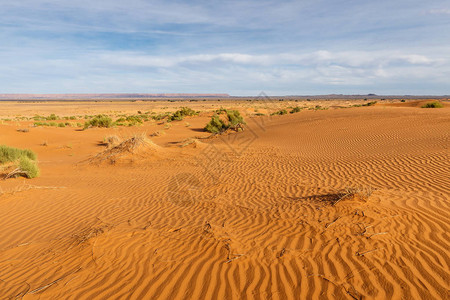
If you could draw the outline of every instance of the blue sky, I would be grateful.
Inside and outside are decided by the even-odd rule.
[[[336,93],[351,94],[450,94],[450,2],[442,0],[388,0],[371,1],[365,0],[233,1],[211,1],[87,0],[58,1],[54,0],[0,0],[0,93],[129,93],[229,93],[233,95],[258,95],[262,90],[269,95],[299,95]]]

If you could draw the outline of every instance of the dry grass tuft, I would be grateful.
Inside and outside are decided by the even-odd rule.
[[[116,146],[122,142],[121,138],[120,138],[116,135],[109,135],[104,138],[102,145],[104,145],[108,147],[106,148],[111,148]]]
[[[367,186],[357,186],[355,187],[346,187],[340,191],[323,194],[312,195],[304,197],[296,198],[292,198],[293,200],[314,201],[322,203],[333,206],[337,205],[340,201],[346,201],[367,202],[374,190],[374,188]]]
[[[109,148],[90,159],[89,158],[89,162],[94,163],[100,163],[106,161],[112,164],[116,164],[117,160],[126,155],[137,154],[138,152],[153,151],[157,150],[159,147],[146,137],[146,133],[139,133],[141,134],[136,134],[129,138],[124,140],[118,144]]]
[[[340,197],[331,205],[335,206],[338,203],[343,200],[353,200],[365,202],[369,199],[372,194],[374,190],[372,187],[368,186],[358,186],[354,187],[348,187],[344,188],[344,190],[336,194]]]

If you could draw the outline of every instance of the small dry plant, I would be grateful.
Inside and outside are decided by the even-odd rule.
[[[95,163],[95,162],[99,163],[104,161],[108,161],[113,165],[117,160],[117,159],[124,155],[136,153],[139,149],[151,148],[156,149],[158,146],[154,144],[151,140],[147,138],[146,133],[139,133],[141,134],[136,134],[129,138],[124,140],[118,144],[114,146],[110,147],[106,150],[98,154],[89,160],[91,162]]]
[[[116,146],[122,142],[121,138],[120,138],[116,135],[108,135],[110,136],[106,136],[103,141],[103,145],[107,146],[107,148],[111,148]]]
[[[369,199],[372,194],[374,190],[371,186],[361,186],[351,187],[347,186],[341,191],[337,193],[338,198],[337,199],[332,205],[334,206],[338,203],[343,200],[357,200],[365,202]]]

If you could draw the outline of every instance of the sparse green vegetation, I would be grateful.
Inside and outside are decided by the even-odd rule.
[[[300,112],[301,110],[301,108],[297,106],[293,108],[292,109],[290,112],[291,114]]]
[[[128,122],[128,126],[133,126],[138,125],[143,123],[143,120],[141,116],[127,116],[124,120]]]
[[[242,125],[245,124],[245,123],[242,116],[241,116],[239,111],[235,110],[229,110],[227,111],[227,115],[229,122],[229,128],[236,130]]]
[[[32,160],[36,160],[36,155],[33,151],[26,149],[21,149],[10,147],[4,145],[0,145],[0,164],[3,164],[8,162],[12,162],[19,159],[21,157],[27,157]]]
[[[40,172],[38,167],[35,161],[30,159],[27,157],[21,157],[18,164],[18,168],[20,169],[21,174],[22,175],[25,176],[29,178],[34,178],[39,176]],[[20,175],[20,174],[16,174],[19,175]]]
[[[373,101],[369,102],[365,104],[361,105],[364,106],[373,106],[378,102],[376,101]]]
[[[6,172],[6,178],[21,176],[29,178],[33,178],[39,176],[39,170],[36,164],[36,155],[33,151],[26,149],[20,149],[3,145],[0,145],[0,165],[2,172]]]
[[[105,115],[98,115],[87,121],[86,121],[84,125],[84,129],[86,129],[92,127],[104,127],[108,128],[112,126],[113,125],[113,121],[112,120],[109,116]]]
[[[218,117],[220,116],[216,114],[211,118],[210,122],[206,125],[204,129],[208,132],[216,134],[220,133],[226,130],[227,128],[226,123]]]
[[[226,113],[226,119],[220,117],[217,113],[213,115],[209,123],[204,127],[205,131],[216,134],[222,133],[229,129],[235,130],[237,131],[242,130],[242,126],[245,122],[239,111],[235,110],[228,110],[220,109],[221,114]]]
[[[278,111],[272,113],[271,115],[283,115],[288,114],[288,111],[286,109],[282,109]]]
[[[182,107],[181,109],[175,112],[171,115],[169,116],[169,120],[173,121],[178,120],[178,121],[183,120],[185,116],[191,116],[196,115],[199,113],[187,107]]]
[[[54,114],[52,114],[44,119],[49,120],[56,120],[61,119],[59,117]]]
[[[321,110],[328,110],[328,107],[324,107],[320,105],[316,105],[315,107],[311,108],[308,109],[311,110],[316,110],[314,111]]]
[[[436,101],[427,103],[426,104],[421,107],[423,108],[443,108],[443,107],[442,103],[438,102],[439,101]]]

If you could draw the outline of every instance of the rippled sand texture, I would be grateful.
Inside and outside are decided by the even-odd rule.
[[[39,154],[42,177],[33,180],[13,179],[1,182],[0,215],[0,299],[55,299],[447,299],[449,289],[449,215],[450,159],[449,154],[450,110],[376,106],[322,111],[305,111],[293,115],[247,119],[249,130],[222,138],[202,140],[202,147],[169,148],[170,129],[164,138],[152,140],[161,146],[158,155],[144,156],[132,164],[94,165],[79,162],[99,152],[96,142],[114,129],[95,129],[79,133],[72,129],[38,128],[19,136],[12,127],[0,126],[1,138],[14,146],[30,147]],[[345,199],[332,206],[338,191],[355,186],[370,187],[374,190],[369,199]],[[201,119],[189,129],[175,124],[172,130],[176,140],[198,135],[192,128],[201,128],[208,118]],[[71,143],[72,149],[38,145],[45,135],[63,145]]]

